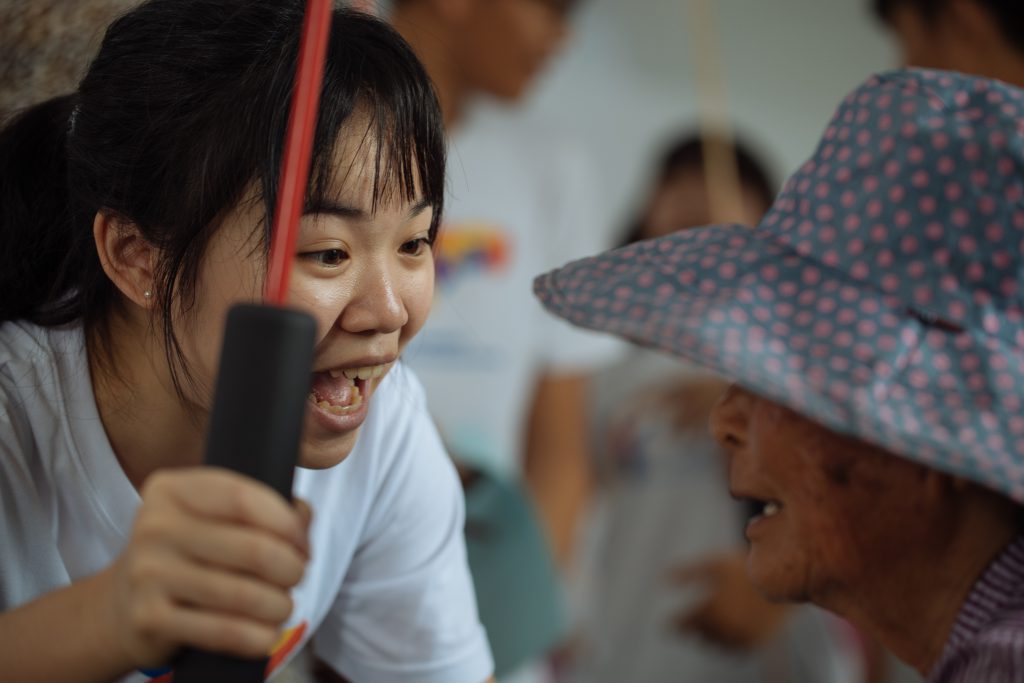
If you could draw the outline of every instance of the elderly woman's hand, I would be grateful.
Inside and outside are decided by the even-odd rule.
[[[744,552],[738,552],[711,558],[696,564],[679,568],[673,571],[671,580],[680,585],[698,582],[707,584],[707,596],[691,610],[678,616],[673,624],[682,633],[695,633],[721,646],[732,649],[750,650],[768,642],[779,632],[791,607],[768,602],[756,591],[746,575]]]

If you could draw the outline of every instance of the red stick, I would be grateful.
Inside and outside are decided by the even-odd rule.
[[[298,67],[291,107],[273,227],[266,288],[266,299],[269,304],[283,305],[286,299],[299,223],[302,213],[307,186],[329,35],[333,0],[308,0],[299,51]]]

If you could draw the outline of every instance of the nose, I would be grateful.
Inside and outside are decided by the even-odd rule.
[[[338,324],[343,330],[355,334],[388,334],[400,330],[408,321],[408,313],[401,292],[401,283],[385,264],[369,265],[360,272],[355,279],[351,298],[339,317]]]
[[[711,432],[715,439],[726,449],[731,451],[742,448],[746,445],[749,424],[755,396],[738,385],[734,384],[728,388],[712,411],[710,421]]]

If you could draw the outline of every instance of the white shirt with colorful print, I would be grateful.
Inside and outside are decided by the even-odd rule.
[[[413,375],[399,363],[380,384],[354,450],[344,462],[330,470],[297,470],[294,491],[315,510],[311,529],[312,557],[302,583],[293,591],[294,611],[269,663],[273,673],[312,638],[317,654],[346,676],[361,683],[482,683],[492,672],[491,656],[478,616],[463,543],[463,500],[457,477],[425,409],[423,390]],[[109,566],[126,544],[140,498],[117,461],[97,412],[80,328],[46,329],[21,322],[0,325],[0,591],[0,611],[8,610]],[[168,670],[129,674],[121,683],[169,682]]]

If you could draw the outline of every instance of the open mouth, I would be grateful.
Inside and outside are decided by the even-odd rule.
[[[750,512],[748,522],[752,522],[773,517],[780,513],[783,508],[782,503],[774,500],[763,500],[752,498],[746,498],[745,501]]]
[[[309,399],[313,404],[325,411],[337,415],[343,415],[355,412],[360,408],[368,394],[367,388],[370,382],[385,375],[392,363],[349,368],[338,368],[314,373]]]

